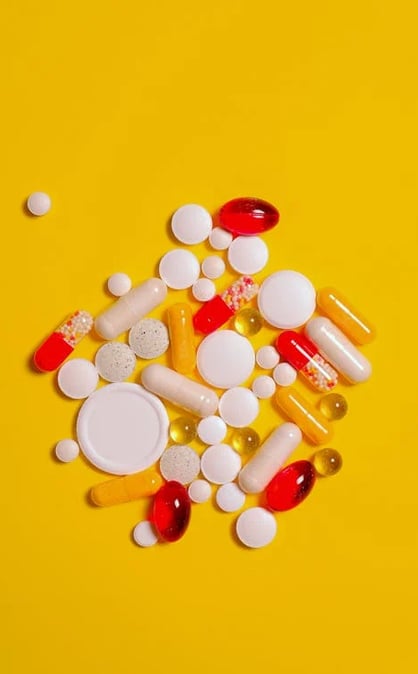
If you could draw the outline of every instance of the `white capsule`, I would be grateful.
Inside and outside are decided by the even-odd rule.
[[[242,490],[247,493],[258,493],[264,490],[265,488],[290,455],[296,448],[302,439],[302,434],[299,428],[294,424],[289,422],[281,425],[274,430],[267,439],[260,447],[254,456],[244,467],[240,472],[238,482]]]
[[[305,327],[305,333],[317,346],[321,354],[332,365],[351,383],[358,383],[366,381],[370,377],[372,368],[370,363],[367,359],[337,327],[328,318],[322,317],[317,317],[309,321]]]
[[[165,366],[158,364],[151,364],[143,369],[141,376],[141,380],[144,387],[151,392],[186,410],[191,412],[202,418],[214,414],[218,406],[218,397],[214,391],[209,388],[186,377]]]
[[[161,279],[156,278],[152,278],[133,288],[127,293],[118,299],[112,306],[97,317],[95,321],[95,330],[102,337],[107,340],[115,339],[125,331],[129,329],[142,318],[156,307],[163,302],[167,293],[167,288],[165,284]]]

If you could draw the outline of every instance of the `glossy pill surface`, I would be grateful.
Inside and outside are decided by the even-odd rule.
[[[250,427],[244,427],[235,429],[231,437],[231,444],[235,450],[241,453],[249,453],[257,450],[260,444],[260,439],[259,435],[256,430]]]
[[[318,352],[318,348],[308,339],[304,335],[291,330],[281,332],[275,343],[276,348],[282,358],[295,368],[314,388],[322,392],[327,392],[333,389],[338,383],[338,375],[334,368],[328,363],[324,359]]]
[[[186,531],[190,520],[191,504],[189,496],[187,491],[183,485],[175,481],[170,481],[161,487],[154,497],[152,513],[152,521],[157,532],[160,538],[168,542],[172,542],[176,541],[182,537]]]
[[[190,417],[178,417],[170,422],[169,432],[171,439],[177,444],[186,444],[195,439],[197,432],[197,425],[194,419]]]
[[[347,413],[348,409],[348,405],[346,399],[341,394],[332,393],[325,396],[320,400],[319,407],[320,412],[328,419],[331,421],[339,420],[343,418]]]
[[[345,333],[348,338],[361,345],[368,344],[374,339],[376,332],[372,324],[335,288],[327,287],[318,291],[317,296],[317,304],[321,311],[325,314]]]
[[[268,485],[266,491],[266,498],[268,506],[273,510],[278,511],[285,511],[293,508],[300,504],[309,494],[315,484],[316,474],[313,466],[309,461],[301,460],[293,463],[278,472]]]
[[[287,387],[276,390],[275,399],[280,410],[286,414],[302,431],[314,444],[322,444],[328,441],[332,436],[332,429],[328,420],[308,401],[293,387]]]
[[[152,495],[156,493],[163,483],[161,476],[155,470],[147,470],[106,481],[94,486],[90,492],[90,498],[95,505],[104,507],[129,502],[143,497]]]
[[[224,229],[235,235],[249,236],[261,233],[271,229],[279,222],[279,212],[273,205],[268,202],[261,199],[249,197],[234,199],[224,204],[219,211],[219,222]]]
[[[253,336],[259,332],[263,325],[263,320],[261,315],[255,308],[245,308],[235,315],[234,320],[234,327],[237,332],[245,336]]]
[[[170,306],[167,311],[168,325],[171,347],[171,360],[174,370],[182,374],[188,374],[193,371],[196,361],[196,351],[194,342],[195,338],[192,311],[189,305],[185,303],[177,303]]]
[[[320,476],[325,477],[332,476],[339,472],[342,467],[343,461],[339,452],[331,448],[325,448],[316,452],[312,458],[312,462],[316,471]]]

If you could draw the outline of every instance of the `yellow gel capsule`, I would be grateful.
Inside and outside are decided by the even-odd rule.
[[[168,324],[171,346],[171,356],[173,369],[182,374],[188,374],[194,370],[196,359],[196,352],[194,340],[194,332],[192,311],[189,305],[185,303],[177,303],[170,306],[167,311]]]
[[[319,450],[315,453],[312,459],[312,462],[318,474],[323,477],[334,476],[341,468],[343,463],[341,455],[336,450],[329,448]]]
[[[314,444],[322,444],[328,441],[332,436],[332,428],[325,416],[318,411],[314,406],[299,394],[297,390],[292,387],[285,387],[277,389],[275,399],[279,407],[301,430]]]
[[[147,470],[141,472],[113,479],[99,484],[93,487],[90,492],[90,497],[94,504],[98,506],[109,506],[124,503],[155,494],[163,484],[163,480],[159,474],[153,470]]]
[[[328,316],[351,340],[361,345],[367,344],[373,340],[376,334],[375,329],[349,302],[339,291],[331,287],[327,287],[318,291],[317,296],[317,303],[322,312]]]
[[[196,438],[197,432],[197,425],[194,419],[187,417],[178,417],[170,423],[169,432],[171,439],[178,444],[187,444]]]

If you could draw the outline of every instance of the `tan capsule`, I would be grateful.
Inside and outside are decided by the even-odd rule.
[[[192,311],[189,305],[185,303],[178,303],[170,306],[167,312],[169,333],[170,337],[172,366],[175,370],[182,374],[188,374],[192,372],[195,366],[196,360],[195,337],[193,323],[193,316]]]
[[[362,345],[367,344],[373,340],[376,334],[375,328],[362,316],[339,291],[331,287],[327,287],[318,291],[317,296],[317,303],[322,312],[328,316],[348,337],[358,344]]]
[[[163,480],[159,474],[153,470],[147,470],[141,472],[113,479],[99,484],[93,487],[90,492],[90,497],[94,504],[98,506],[109,506],[124,503],[155,494],[163,484]]]
[[[332,427],[325,417],[293,387],[285,387],[277,389],[275,399],[279,407],[301,430],[314,444],[322,444],[328,441],[332,436]]]

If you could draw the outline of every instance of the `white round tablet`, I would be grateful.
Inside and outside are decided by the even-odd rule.
[[[267,264],[269,255],[267,246],[261,238],[256,236],[239,236],[233,240],[229,247],[228,252],[228,259],[229,263],[234,270],[242,274],[254,274],[262,270]]]
[[[129,333],[128,341],[131,348],[136,355],[144,359],[151,359],[156,358],[165,353],[169,345],[169,336],[167,327],[161,320],[146,318],[141,320],[132,327]]]
[[[300,326],[307,322],[315,310],[316,302],[316,294],[312,283],[303,275],[298,272],[290,270],[283,270],[275,273],[267,277],[261,285],[257,298],[259,310],[267,322],[272,326],[284,329],[292,329]]]
[[[185,445],[173,445],[164,451],[161,457],[159,466],[162,476],[168,481],[173,480],[179,482],[184,485],[188,484],[196,478],[200,471],[200,458],[196,451],[189,446]]]
[[[78,443],[71,439],[63,439],[56,444],[55,451],[56,457],[61,461],[66,463],[72,461],[78,457],[79,453],[79,447]]]
[[[219,403],[219,413],[226,424],[234,428],[242,428],[251,424],[257,418],[259,411],[259,401],[252,391],[247,388],[241,387],[235,387],[226,391],[221,397]]]
[[[234,512],[242,508],[245,502],[246,495],[241,490],[236,483],[231,482],[223,485],[216,491],[216,503],[220,509],[226,512]]]
[[[253,393],[260,399],[267,399],[272,397],[275,391],[276,387],[275,380],[271,377],[266,375],[262,375],[253,380],[251,388]]]
[[[211,279],[205,278],[200,278],[192,285],[192,293],[195,299],[199,301],[204,302],[208,301],[214,297],[216,293],[216,289],[215,285]]]
[[[212,248],[216,250],[226,250],[230,245],[233,239],[233,234],[219,227],[215,227],[211,232],[209,236],[209,242]]]
[[[95,356],[95,365],[100,376],[105,380],[111,382],[119,382],[129,377],[134,371],[136,364],[136,358],[134,353],[128,345],[120,342],[109,342],[100,347]]]
[[[107,285],[108,289],[111,294],[117,297],[123,296],[124,294],[128,293],[132,286],[132,282],[130,278],[127,274],[123,273],[115,273],[108,278]]]
[[[133,530],[132,534],[135,542],[138,545],[142,547],[150,547],[158,542],[158,538],[156,534],[155,529],[153,525],[150,521],[145,520],[138,523]]]
[[[117,383],[104,386],[93,393],[83,404],[77,417],[77,437],[82,452],[91,463],[105,472],[117,475],[125,475],[145,470],[159,459],[167,444],[169,420],[165,407],[159,399],[139,385],[131,383]]]
[[[242,336],[231,330],[220,330],[210,334],[203,339],[197,350],[197,369],[204,380],[213,386],[225,389],[242,384],[252,373],[255,363],[255,354],[251,343],[246,337]]]
[[[27,207],[30,212],[34,215],[39,216],[43,216],[50,210],[51,206],[51,200],[48,194],[41,192],[34,192],[28,197],[27,202]]]
[[[280,357],[277,351],[274,346],[266,345],[258,349],[256,353],[256,361],[259,366],[263,369],[272,369],[280,362]]]
[[[189,251],[181,249],[175,249],[165,254],[161,260],[159,266],[159,275],[169,288],[176,289],[185,289],[191,287],[199,277],[200,269],[199,261],[195,255]]]
[[[207,278],[212,279],[216,279],[220,277],[224,273],[225,269],[225,264],[222,258],[218,256],[214,255],[213,256],[209,256],[204,259],[201,266],[202,272]]]
[[[194,204],[187,204],[176,210],[171,219],[171,226],[174,236],[181,242],[185,244],[197,244],[202,242],[207,239],[212,229],[212,219],[210,213],[202,206]]]
[[[261,507],[254,507],[246,510],[239,515],[236,524],[236,533],[241,542],[248,547],[253,548],[259,548],[268,545],[274,538],[277,532],[277,525],[276,520],[272,513]]]
[[[57,380],[58,386],[63,393],[67,396],[74,399],[80,399],[88,397],[96,388],[98,381],[98,373],[96,368],[89,360],[78,358],[80,359],[72,359],[63,364],[58,372],[58,376]]]
[[[188,489],[188,493],[191,500],[196,503],[203,503],[208,501],[211,495],[211,487],[207,480],[199,479],[194,481],[189,485]]]
[[[277,365],[273,372],[273,378],[276,383],[281,386],[289,386],[293,384],[296,380],[297,376],[297,372],[289,363],[284,362]]]
[[[217,444],[207,448],[201,458],[201,470],[205,478],[210,482],[217,484],[222,484],[233,481],[236,477],[241,467],[241,458],[238,453],[233,450],[228,444]]]
[[[219,416],[211,415],[201,420],[198,425],[197,432],[199,439],[206,444],[211,445],[221,443],[225,438],[227,431],[227,427],[224,421]]]

